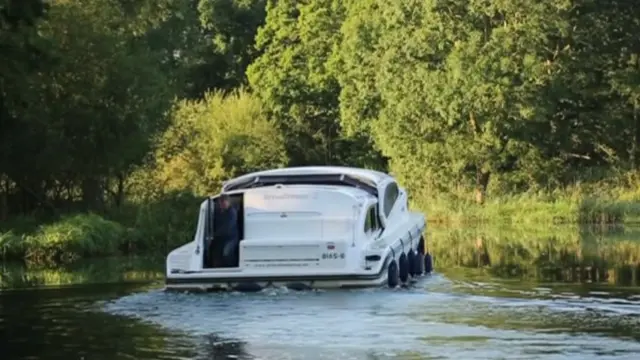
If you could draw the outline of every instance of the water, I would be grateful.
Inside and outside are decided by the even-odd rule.
[[[640,359],[640,287],[638,283],[640,240],[633,231],[619,229],[605,234],[589,232],[567,235],[530,234],[526,237],[494,231],[435,231],[432,235],[437,272],[409,289],[383,289],[297,292],[274,289],[255,294],[178,294],[161,292],[162,263],[127,260],[95,261],[70,268],[39,270],[5,267],[0,287],[13,289],[0,293],[0,344],[2,359],[260,359],[269,360],[304,359],[397,359]]]

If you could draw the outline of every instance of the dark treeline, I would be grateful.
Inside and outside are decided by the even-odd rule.
[[[36,209],[58,210],[73,207],[79,199],[85,209],[97,209],[109,202],[117,205],[124,201],[126,181],[134,170],[144,164],[157,137],[170,125],[170,111],[176,98],[200,98],[208,89],[231,89],[245,83],[244,70],[256,52],[252,46],[255,30],[264,22],[265,6],[260,2],[164,0],[95,0],[49,1],[47,6],[41,0],[0,0],[0,189],[0,212],[3,219],[14,213],[28,213]]]
[[[199,195],[216,192],[220,180],[243,172],[276,166],[310,164],[341,164],[390,170],[418,197],[458,194],[482,202],[484,195],[534,192],[636,172],[639,161],[640,61],[640,3],[632,1],[558,0],[313,0],[0,0],[0,219],[37,214],[56,215],[87,210],[102,212],[134,202],[157,201],[176,189]]]

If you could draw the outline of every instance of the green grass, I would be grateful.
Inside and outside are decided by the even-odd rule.
[[[424,211],[430,223],[463,224],[471,225],[480,223],[493,224],[516,224],[544,226],[555,224],[640,224],[640,182],[637,174],[622,183],[602,182],[593,184],[577,185],[561,190],[530,192],[520,194],[495,196],[488,194],[483,205],[478,204],[467,197],[454,194],[448,196],[428,197],[416,196],[411,202],[412,207]]]
[[[94,258],[134,254],[165,255],[171,249],[189,241],[194,233],[201,199],[187,193],[174,193],[151,203],[128,204],[100,215],[91,213],[77,214],[70,214],[40,223],[34,217],[19,217],[2,224],[0,231],[0,261],[23,261],[29,264],[50,265],[72,263],[84,258]]]
[[[71,214],[42,222],[36,217],[18,217],[0,225],[0,261],[21,260],[35,264],[60,264],[71,263],[79,259],[133,254],[142,255],[166,255],[171,249],[187,242],[194,236],[200,198],[186,192],[174,192],[153,201],[130,203],[102,214]],[[517,195],[489,197],[482,206],[460,196],[412,199],[412,207],[425,211],[429,225],[463,226],[470,227],[487,226],[498,229],[507,225],[513,228],[527,229],[522,238],[530,239],[533,233],[560,224],[625,224],[640,223],[640,181],[633,177],[623,182],[596,183],[547,192],[527,193]],[[575,235],[581,232],[570,227]]]
[[[0,255],[5,259],[14,259],[21,258],[30,263],[69,263],[85,257],[97,257],[118,254],[123,245],[127,240],[127,229],[121,225],[95,214],[76,214],[62,217],[57,221],[40,225],[30,230],[22,232],[11,230],[0,234]]]

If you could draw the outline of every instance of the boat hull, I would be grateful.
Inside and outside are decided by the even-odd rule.
[[[302,275],[247,275],[236,269],[228,269],[215,271],[176,275],[165,278],[165,291],[199,292],[218,291],[244,291],[248,292],[259,291],[270,288],[286,288],[294,290],[337,289],[371,288],[387,286],[388,282],[388,268],[391,261],[396,262],[397,258],[389,256],[377,273],[350,274]],[[427,273],[410,277],[408,283],[414,282],[419,278]]]
[[[214,278],[182,279],[167,279],[165,287],[165,291],[189,291],[193,292],[220,291],[259,291],[270,288],[285,288],[296,290],[331,289],[361,288],[379,287],[386,284],[387,278],[385,274],[375,278],[341,277],[307,277],[261,279],[257,278],[251,279],[226,279]]]

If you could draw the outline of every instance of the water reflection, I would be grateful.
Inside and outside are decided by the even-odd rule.
[[[0,292],[0,344],[3,359],[122,359],[126,358],[149,359],[160,359],[167,346],[172,347],[172,352],[189,357],[189,347],[181,345],[176,335],[156,326],[90,309],[97,300],[120,297],[131,292],[131,286],[116,285],[107,288],[100,286],[90,286],[78,288]]]
[[[0,287],[26,287],[82,283],[86,285],[71,287],[0,291],[0,345],[3,359],[144,359],[336,360],[498,359],[503,358],[558,359],[637,359],[640,352],[640,289],[637,284],[640,252],[640,231],[626,228],[602,229],[432,229],[429,235],[437,272],[409,289],[372,289],[353,291],[293,292],[282,289],[272,289],[256,294],[174,294],[161,291],[163,260],[113,259],[81,263],[60,269],[39,269],[4,266]]]
[[[618,226],[606,228],[586,228],[560,227],[527,229],[515,228],[496,228],[452,229],[432,228],[429,234],[431,238],[430,249],[434,255],[435,266],[439,269],[449,269],[453,267],[482,268],[497,277],[507,278],[532,279],[543,281],[556,281],[598,283],[602,282],[626,286],[640,286],[640,229]]]
[[[541,281],[595,283],[605,283],[623,286],[640,286],[640,228],[619,226],[603,228],[586,228],[563,226],[546,228],[483,227],[456,229],[431,227],[428,232],[429,244],[437,271],[446,272],[453,268],[479,268],[498,278],[527,279]],[[58,285],[162,281],[164,269],[164,258],[112,258],[86,261],[56,268],[30,267],[20,264],[0,264],[0,289]]]
[[[107,283],[146,282],[162,280],[164,275],[164,262],[162,258],[117,257],[81,261],[73,264],[56,267],[48,267],[30,266],[20,263],[0,263],[0,289],[9,289],[33,287]]]
[[[522,356],[542,358],[551,350],[560,358],[588,358],[605,354],[623,359],[640,350],[640,297],[629,294],[626,299],[600,294],[581,296],[566,290],[568,285],[558,288],[537,288],[531,283],[516,289],[506,283],[494,283],[477,275],[482,281],[453,281],[436,274],[413,289],[294,293],[282,290],[257,294],[168,294],[160,292],[141,293],[119,299],[104,306],[107,312],[148,320],[168,329],[174,329],[197,336],[215,333],[246,341],[245,350],[253,356],[268,360],[293,359],[368,359],[374,357],[383,359],[426,358],[433,357],[475,359],[506,358]],[[493,296],[492,291],[505,293],[509,296]],[[155,304],[151,309],[145,304]]]

